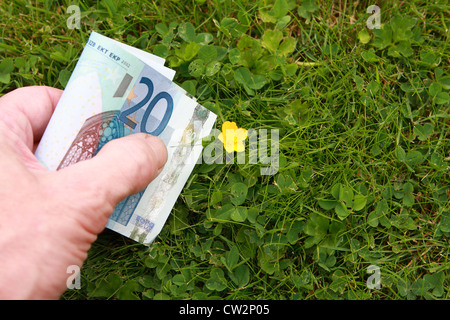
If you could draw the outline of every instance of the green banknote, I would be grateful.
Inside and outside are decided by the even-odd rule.
[[[216,115],[199,104],[172,81],[175,72],[164,66],[164,59],[124,44],[96,33],[92,32],[88,40],[35,153],[39,161],[50,170],[59,170],[72,164],[95,156],[108,141],[138,132],[143,132],[160,137],[166,145],[168,152],[168,160],[160,175],[142,191],[127,198],[117,205],[106,227],[143,244],[150,244],[160,232],[197,161],[202,152],[202,138],[208,136],[216,120]],[[112,181],[111,188],[115,188]]]

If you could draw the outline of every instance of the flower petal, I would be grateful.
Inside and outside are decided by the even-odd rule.
[[[235,146],[232,140],[229,140],[225,143],[224,144],[225,150],[229,153],[233,152],[235,150]]]
[[[246,151],[245,150],[245,143],[242,141],[237,141],[235,145],[235,151],[240,152]]]
[[[222,125],[222,131],[224,132],[226,130],[231,129],[235,130],[238,129],[237,124],[235,122],[225,121]]]
[[[246,139],[248,135],[247,130],[243,128],[240,128],[236,130],[235,135],[237,137],[238,141],[240,140],[244,140]]]

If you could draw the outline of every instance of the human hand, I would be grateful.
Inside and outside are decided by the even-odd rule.
[[[167,160],[167,151],[165,145],[159,138],[144,134],[135,134],[108,142],[95,157],[72,165],[56,172],[47,171],[38,161],[33,154],[63,91],[54,88],[37,86],[17,89],[0,98],[0,299],[57,299],[66,290],[67,267],[71,265],[81,266],[91,245],[105,226],[116,205],[125,198],[145,188],[159,173]]]

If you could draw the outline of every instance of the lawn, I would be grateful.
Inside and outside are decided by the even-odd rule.
[[[218,116],[215,128],[220,130],[224,121],[234,121],[241,129],[267,130],[270,141],[274,131],[279,134],[279,156],[276,174],[260,174],[266,163],[250,161],[247,149],[245,161],[239,161],[196,165],[163,230],[149,248],[106,229],[93,245],[81,272],[81,288],[67,290],[62,299],[434,299],[449,299],[450,177],[450,71],[450,8],[447,1],[379,1],[374,11],[366,9],[375,1],[259,0],[251,2],[224,0],[159,1],[27,1],[0,1],[0,95],[19,87],[39,84],[64,88],[91,30],[166,58],[166,65],[178,71],[174,80]],[[72,13],[66,10],[71,3],[79,6],[81,14],[78,29],[67,23]]]

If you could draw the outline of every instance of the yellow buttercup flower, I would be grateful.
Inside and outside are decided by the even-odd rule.
[[[225,121],[222,125],[222,133],[220,133],[218,137],[222,142],[226,151],[230,153],[234,151],[241,152],[245,150],[245,144],[244,142],[247,137],[247,130],[243,128],[238,128],[235,122]]]

